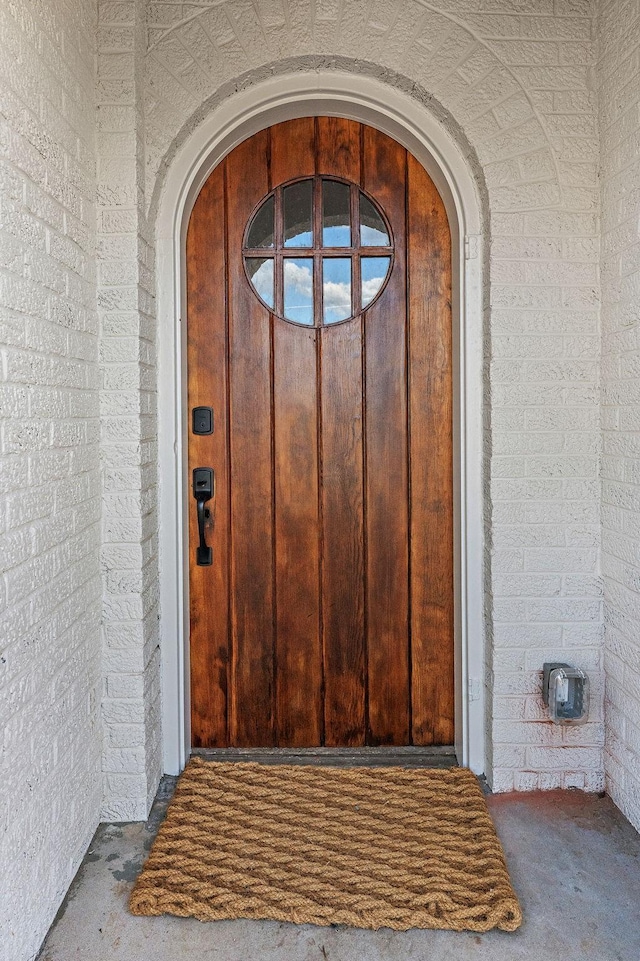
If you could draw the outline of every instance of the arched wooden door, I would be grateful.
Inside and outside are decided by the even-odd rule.
[[[241,143],[209,176],[193,208],[187,236],[189,450],[189,486],[198,467],[215,471],[215,495],[202,503],[203,533],[212,551],[211,564],[197,564],[199,537],[196,497],[190,499],[191,712],[193,747],[434,745],[453,744],[453,578],[451,270],[450,232],[443,203],[426,171],[401,145],[374,129],[342,118],[310,117],[279,124]],[[214,429],[208,434],[207,412],[195,408],[212,408]],[[207,473],[194,479],[206,493]]]

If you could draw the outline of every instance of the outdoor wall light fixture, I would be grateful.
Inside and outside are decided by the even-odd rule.
[[[551,720],[555,723],[565,725],[575,725],[585,723],[588,717],[589,703],[589,680],[586,674],[581,670],[564,663],[554,662],[548,662],[543,665],[543,700],[548,709]]]

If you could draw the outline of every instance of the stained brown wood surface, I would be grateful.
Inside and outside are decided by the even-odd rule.
[[[363,163],[364,187],[379,201],[389,220],[396,244],[396,259],[392,276],[382,297],[365,315],[365,409],[367,561],[366,573],[367,661],[369,704],[369,744],[409,744],[410,718],[409,675],[408,488],[408,463],[406,337],[406,280],[404,238],[406,213],[405,190],[406,151],[394,141],[367,127],[363,139]],[[408,639],[399,645],[399,638]]]
[[[214,514],[207,525],[207,537],[214,550],[215,564],[210,567],[199,567],[192,562],[198,538],[195,509],[189,511],[190,571],[189,595],[192,645],[190,659],[192,744],[197,747],[227,742],[228,642],[229,609],[228,548],[229,502],[227,407],[227,344],[225,283],[224,232],[224,168],[219,166],[208,179],[201,192],[189,224],[186,254],[189,324],[188,351],[188,412],[197,406],[212,406],[216,413],[215,432],[210,435],[189,435],[188,466],[189,495],[193,468],[215,465],[217,493]],[[211,371],[216,371],[218,376],[211,378]]]
[[[360,175],[362,125],[353,121],[335,117],[318,117],[317,122],[316,149],[317,159],[315,172],[344,178],[359,183]]]
[[[323,728],[322,678],[323,665],[320,630],[320,545],[319,534],[318,405],[316,375],[318,346],[314,332],[291,325],[277,318],[273,322],[273,422],[275,501],[275,581],[277,601],[275,631],[276,683],[276,727],[278,743],[297,746],[321,743]],[[270,161],[271,186],[297,177],[314,175],[315,169],[315,118],[303,118],[270,128]]]
[[[409,392],[411,448],[411,506],[410,547],[411,552],[412,740],[417,746],[453,742],[454,699],[453,662],[453,477],[452,442],[451,244],[449,227],[443,203],[425,169],[409,154],[408,159],[408,251],[410,283],[409,304]]]
[[[245,227],[253,207],[269,190],[268,169],[264,161],[269,145],[269,132],[263,131],[234,149],[232,162],[227,161],[227,240],[230,347],[229,360],[229,399],[231,486],[231,668],[229,734],[231,743],[241,746],[268,746],[276,743],[275,720],[274,634],[275,607],[273,557],[274,534],[272,432],[272,341],[270,317],[246,283],[242,262],[242,241]]]
[[[210,568],[195,565],[197,534],[195,500],[189,499],[192,741],[195,748],[345,747],[453,743],[453,610],[451,256],[449,229],[442,201],[424,169],[392,139],[355,121],[320,117],[286,121],[240,144],[211,174],[195,203],[187,236],[188,404],[214,407],[216,431],[210,436],[189,435],[189,469],[208,465],[216,470],[217,494],[206,532],[215,556]],[[246,225],[258,203],[278,184],[315,174],[343,178],[363,188],[381,206],[392,228],[395,260],[388,284],[372,307],[344,323],[306,328],[278,318],[259,302],[244,273],[242,246]],[[359,283],[359,256],[354,255],[354,282]],[[352,190],[352,212],[357,210],[357,189]],[[316,270],[316,296],[322,286]]]
[[[363,392],[361,322],[357,322],[322,330],[321,408],[322,418],[322,528],[323,550],[322,592],[325,681],[325,742],[327,746],[357,746],[366,744],[366,702],[364,580],[363,446],[362,417]]]
[[[300,177],[311,176],[315,173],[315,152],[316,120],[312,117],[298,119],[275,125],[270,128],[270,171],[271,187]]]

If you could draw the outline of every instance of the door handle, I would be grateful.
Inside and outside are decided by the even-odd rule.
[[[198,566],[208,566],[212,564],[212,548],[206,544],[205,520],[209,513],[205,509],[205,505],[215,494],[215,476],[212,468],[201,467],[193,470],[193,495],[197,503],[197,513],[199,544],[196,551],[196,562]]]

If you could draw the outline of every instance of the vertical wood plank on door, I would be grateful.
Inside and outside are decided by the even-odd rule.
[[[321,329],[321,399],[322,530],[323,538],[322,561],[323,637],[325,683],[325,745],[359,746],[364,744],[366,736],[365,671],[363,477],[362,411],[363,395],[361,322],[353,321],[346,324]],[[317,174],[329,174],[359,182],[361,124],[340,118],[319,117],[317,121]]]
[[[302,329],[277,319],[274,323],[274,412],[276,607],[276,715],[277,743],[286,746],[313,746],[321,744],[323,724],[322,697],[322,655],[320,629],[318,458],[316,357],[317,349],[315,331]],[[273,186],[298,177],[313,175],[315,167],[315,122],[313,116],[285,122],[271,128],[271,177]]]
[[[242,260],[243,233],[252,209],[268,191],[268,163],[269,131],[263,131],[237,147],[227,160],[228,270],[230,341],[229,375],[230,385],[231,539],[231,630],[232,634],[230,712],[230,744],[237,746],[272,746],[275,742],[273,539],[271,346],[269,313],[258,301],[246,281]]]
[[[335,117],[319,117],[317,121],[318,127],[317,156],[317,173],[341,177],[358,183],[360,179],[360,160],[361,156],[360,147],[361,126],[358,122]]]
[[[325,681],[325,745],[330,746],[362,746],[365,742],[365,692],[363,510],[362,375],[361,323],[352,323],[321,329],[322,343],[321,398],[322,410],[322,449],[323,573],[322,577]]]
[[[215,429],[212,435],[193,435],[189,424],[188,480],[191,647],[190,659],[192,744],[197,747],[223,747],[227,745],[228,593],[228,475],[226,409],[226,355],[224,227],[224,171],[220,166],[206,182],[194,206],[189,225],[186,244],[188,352],[188,418],[195,406],[212,406],[214,411]],[[214,514],[207,528],[207,540],[213,550],[213,565],[197,566],[194,560],[198,537],[195,501],[191,495],[191,480],[193,468],[208,465],[216,470],[216,498],[207,505]]]
[[[410,268],[410,344],[411,516],[411,604],[413,743],[420,745],[453,743],[454,670],[453,663],[453,541],[451,253],[450,229],[442,200],[427,173],[412,156],[408,157],[409,200],[408,253]]]
[[[322,742],[322,662],[320,636],[317,412],[316,381],[316,333],[276,320],[274,334],[274,415],[277,627],[276,638],[277,739],[279,744],[289,746],[314,746]]]
[[[288,121],[275,125],[271,129],[271,174],[272,186],[297,178],[314,175],[315,166],[315,121],[313,117],[306,117]]]
[[[410,720],[409,677],[408,518],[406,319],[406,262],[403,238],[405,231],[405,176],[406,152],[398,143],[367,126],[364,131],[363,150],[364,188],[376,199],[388,216],[396,243],[393,273],[381,298],[365,315],[366,371],[365,442],[366,460],[365,485],[367,562],[366,566],[366,599],[369,743],[398,745],[409,744]]]

